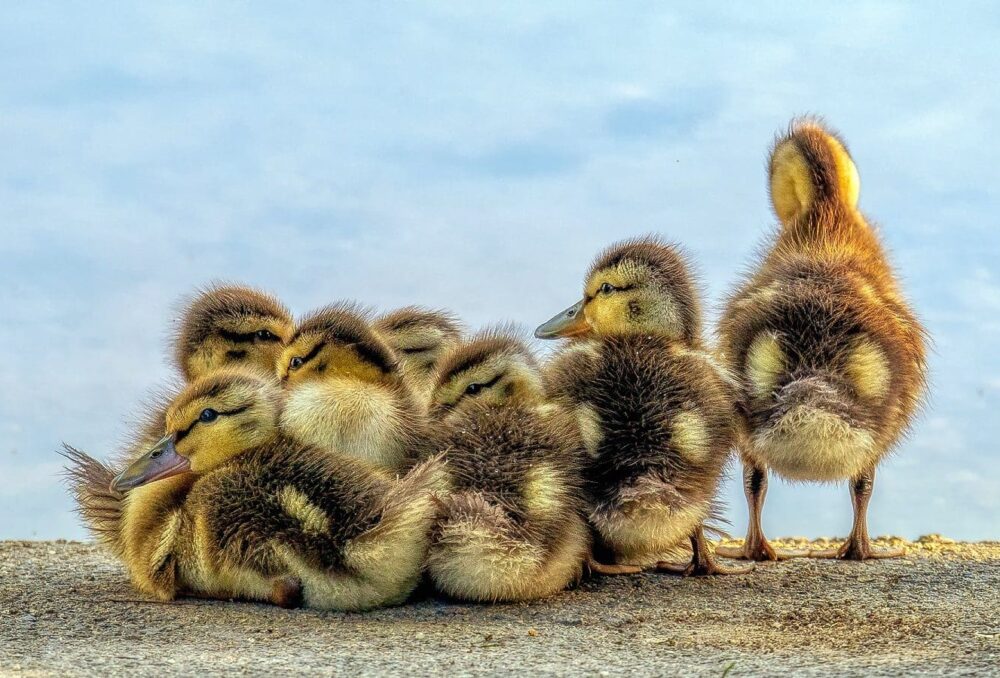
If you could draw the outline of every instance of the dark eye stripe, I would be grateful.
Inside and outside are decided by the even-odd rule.
[[[218,331],[219,335],[225,339],[234,343],[247,343],[253,341],[256,332],[241,333],[235,332],[220,328]]]
[[[302,357],[300,366],[305,364],[316,357],[319,353],[325,346],[325,342],[321,342],[316,344],[307,355]]]
[[[502,372],[487,382],[477,384],[480,388],[480,392],[485,389],[493,386],[497,384],[500,379],[504,376]]]
[[[218,334],[225,339],[234,343],[248,343],[257,340],[267,342],[275,342],[280,341],[279,337],[268,331],[268,336],[263,338],[256,336],[260,330],[245,333],[235,332],[221,328],[218,328]]]
[[[425,347],[400,348],[398,349],[401,353],[408,354],[415,354],[430,351],[434,349],[434,346],[427,346]]]
[[[195,419],[195,421],[186,428],[177,432],[175,435],[175,443],[178,442],[188,435],[194,427],[201,423],[200,419]],[[252,403],[247,404],[228,411],[217,411],[218,416],[232,416],[243,412],[251,407]]]

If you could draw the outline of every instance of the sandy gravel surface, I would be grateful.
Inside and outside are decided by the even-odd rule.
[[[958,544],[936,538],[923,538],[904,560],[855,563],[803,560],[764,565],[753,575],[694,580],[653,574],[592,580],[556,598],[535,604],[480,606],[450,603],[426,597],[407,606],[362,614],[336,614],[246,604],[189,600],[166,604],[150,602],[131,591],[120,567],[93,545],[61,542],[0,542],[0,675],[177,675],[208,672],[379,675],[484,675],[509,673],[596,675],[754,675],[793,672],[807,675],[928,673],[983,675],[1000,672],[1000,543]]]

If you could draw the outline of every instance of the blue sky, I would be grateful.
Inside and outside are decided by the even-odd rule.
[[[474,327],[501,318],[532,327],[578,297],[583,273],[598,248],[623,237],[654,231],[684,244],[696,260],[713,310],[773,223],[765,191],[764,154],[774,134],[796,113],[821,113],[846,136],[862,176],[861,205],[881,226],[908,291],[934,337],[931,402],[910,439],[881,470],[871,513],[872,532],[910,536],[938,531],[960,539],[998,538],[1000,405],[999,136],[999,10],[989,3],[959,3],[940,13],[932,3],[845,3],[828,9],[776,2],[725,10],[691,5],[564,3],[441,4],[299,3],[293,12],[269,3],[146,3],[142,6],[38,1],[0,6],[0,447],[0,538],[78,538],[83,535],[57,477],[62,439],[101,456],[116,446],[142,398],[171,375],[165,351],[179,298],[212,279],[241,280],[273,290],[297,312],[348,297],[382,308],[414,303],[451,307]],[[772,484],[764,523],[770,534],[846,534],[851,520],[846,487]],[[742,493],[734,480],[724,489],[736,534],[746,525]]]

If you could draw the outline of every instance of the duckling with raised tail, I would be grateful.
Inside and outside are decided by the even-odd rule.
[[[772,149],[769,166],[771,202],[781,224],[772,246],[730,299],[718,327],[726,362],[746,383],[739,402],[746,419],[747,437],[741,445],[745,490],[751,518],[743,546],[719,552],[753,560],[772,560],[792,555],[773,550],[761,529],[761,513],[767,488],[768,469],[790,480],[824,482],[848,479],[854,508],[854,525],[848,540],[838,550],[810,554],[856,560],[902,556],[903,549],[874,550],[870,544],[866,517],[877,465],[906,433],[925,391],[925,332],[901,292],[877,235],[857,207],[860,182],[856,168],[842,139],[815,120],[797,120]]]
[[[735,436],[734,415],[735,382],[702,346],[699,295],[688,267],[678,249],[651,237],[615,244],[599,256],[587,275],[582,300],[536,329],[537,338],[574,337],[553,359],[545,372],[549,395],[575,412],[591,457],[586,471],[593,495],[589,519],[599,538],[591,568],[600,574],[632,573],[650,565],[664,571],[695,575],[743,573],[747,568],[727,568],[715,562],[704,535],[704,524],[715,516],[715,494]],[[690,542],[694,551],[690,565],[677,565],[660,559]]]
[[[219,367],[241,365],[273,373],[282,348],[293,332],[294,324],[290,312],[278,299],[263,291],[247,286],[226,284],[211,286],[199,292],[184,308],[174,339],[173,357],[178,371],[184,382],[196,379]],[[110,465],[67,450],[66,455],[70,462],[67,474],[82,519],[95,538],[116,552],[119,548],[121,494],[110,489],[110,481],[115,475],[114,468],[122,468],[147,451],[164,434],[167,406],[176,393],[166,393],[140,408],[144,411],[135,419],[133,433]]]
[[[428,434],[426,416],[404,377],[397,357],[372,327],[370,315],[354,304],[339,304],[316,311],[301,321],[279,361],[279,375],[289,391],[281,421],[283,430],[301,443],[356,458],[390,471],[397,471],[427,454]]]
[[[415,394],[424,401],[428,400],[432,391],[437,363],[445,354],[460,343],[462,338],[462,326],[450,312],[409,306],[382,315],[374,321],[374,328],[399,358],[401,368]]]
[[[447,427],[443,439],[451,488],[441,499],[441,510],[434,529],[427,561],[428,575],[439,590],[457,599],[492,602],[536,599],[555,594],[580,579],[590,547],[589,529],[584,518],[581,466],[583,460],[582,443],[570,415],[545,401],[538,366],[528,347],[512,332],[494,329],[478,335],[443,358],[432,400],[432,415]]]
[[[419,581],[429,531],[436,511],[432,493],[442,467],[436,459],[417,467],[400,480],[388,479],[365,464],[299,445],[282,435],[278,427],[282,391],[272,376],[236,368],[223,368],[193,382],[171,403],[166,416],[166,436],[113,480],[111,490],[124,494],[118,538],[121,557],[136,588],[164,600],[186,595],[224,599],[234,598],[338,610],[359,610],[403,602]]]

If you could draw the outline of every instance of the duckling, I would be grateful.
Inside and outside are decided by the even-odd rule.
[[[283,346],[293,332],[293,320],[287,308],[275,296],[248,286],[227,284],[211,286],[198,292],[184,307],[173,343],[174,362],[182,381],[192,381],[219,367],[241,365],[273,372]],[[84,523],[95,538],[114,552],[120,545],[114,536],[120,529],[122,495],[109,490],[109,481],[115,474],[112,468],[122,468],[147,451],[164,434],[167,406],[178,393],[169,389],[156,395],[141,408],[142,412],[131,427],[133,432],[109,465],[89,457],[66,453],[69,464],[66,474]]]
[[[903,549],[873,550],[867,531],[867,505],[873,489],[876,467],[906,432],[925,393],[925,331],[903,296],[876,233],[857,207],[860,182],[857,169],[842,139],[817,120],[794,120],[785,136],[778,139],[771,152],[769,166],[771,204],[781,224],[769,250],[728,301],[718,329],[727,365],[746,382],[739,399],[748,434],[740,446],[750,521],[743,547],[719,552],[752,560],[772,560],[792,555],[774,550],[763,535],[760,518],[767,487],[768,469],[789,480],[823,482],[848,479],[854,510],[854,526],[842,548],[812,555],[856,560],[902,556]]]
[[[694,575],[745,573],[749,568],[728,568],[715,562],[704,535],[705,522],[716,517],[715,494],[735,436],[734,417],[735,382],[702,344],[699,296],[687,263],[677,248],[650,237],[617,243],[598,256],[585,279],[584,299],[537,328],[538,338],[572,337],[576,339],[555,356],[546,370],[546,384],[552,398],[575,410],[590,456],[587,473],[593,495],[590,521],[600,539],[590,569],[602,574],[623,574],[654,566],[660,571]],[[661,555],[672,553],[689,540],[694,554],[689,565],[677,565],[660,559]]]
[[[293,330],[293,320],[287,308],[275,297],[258,289],[237,285],[214,285],[203,290],[187,305],[174,341],[174,357],[177,368],[187,382],[219,367],[238,364],[256,366],[269,371],[275,370],[277,361]]]
[[[361,462],[303,446],[285,437],[277,427],[283,393],[274,376],[241,368],[221,368],[189,384],[167,409],[165,437],[110,482],[111,491],[123,494],[118,538],[124,565],[138,590],[164,600],[186,595],[223,599],[235,598],[335,610],[360,610],[403,602],[417,584],[436,509],[431,490],[442,467],[438,459],[424,463],[399,480],[386,478]]]
[[[571,416],[545,401],[539,367],[527,346],[507,328],[483,332],[443,357],[432,398],[432,416],[447,428],[443,441],[452,490],[441,499],[441,510],[433,533],[427,561],[428,574],[437,589],[457,599],[487,602],[528,600],[551,596],[579,580],[590,549],[590,534],[584,516],[582,489],[582,445]]]
[[[400,366],[414,393],[423,400],[428,400],[434,385],[434,375],[437,362],[462,340],[462,327],[456,318],[449,312],[410,306],[393,311],[376,318],[374,328],[396,354],[400,362]]]
[[[390,471],[402,469],[415,459],[423,456],[428,437],[426,415],[406,382],[397,357],[372,327],[369,314],[356,305],[345,303],[317,310],[301,321],[279,361],[279,374],[288,391],[282,418],[282,428],[299,442],[360,459]]]

